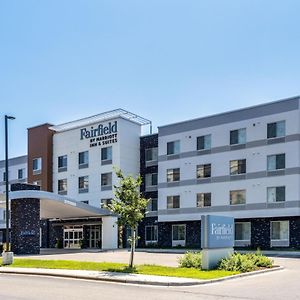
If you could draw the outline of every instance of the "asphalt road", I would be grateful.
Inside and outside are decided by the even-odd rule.
[[[0,275],[0,300],[7,300],[13,299],[18,300],[37,300],[82,299],[87,300],[91,299],[136,300],[157,299],[161,300],[170,299],[174,300],[177,299],[183,300],[188,299],[220,299],[224,300],[231,299],[262,299],[281,300],[286,299],[291,300],[296,299],[300,299],[300,259],[276,259],[276,262],[284,266],[285,270],[263,274],[257,276],[238,279],[212,284],[205,285],[194,287],[162,287],[142,286],[101,282],[47,277],[15,275]]]

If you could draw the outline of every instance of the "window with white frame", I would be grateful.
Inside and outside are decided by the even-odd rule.
[[[67,169],[67,155],[61,155],[63,156],[59,156],[58,159],[58,170],[61,170],[66,171]]]
[[[186,236],[186,225],[184,224],[176,224],[172,225],[172,242],[173,246],[179,245],[177,244],[183,245],[185,244]],[[181,243],[176,244],[176,242],[183,242]],[[175,242],[175,245],[174,243]]]
[[[145,227],[145,238],[146,244],[153,243],[157,243],[158,239],[158,226],[156,225],[148,225],[146,226]]]
[[[238,160],[231,160],[230,163],[230,175],[246,174],[246,159],[240,159]]]
[[[89,176],[82,176],[78,178],[78,184],[79,192],[88,192],[89,184]]]
[[[268,140],[270,138],[284,137],[286,135],[285,128],[285,121],[281,121],[277,122],[269,123],[267,125],[267,136]]]
[[[156,147],[152,148],[150,148],[145,150],[145,161],[148,162],[153,161],[157,161],[158,159],[158,148]]]
[[[243,129],[231,130],[230,133],[230,145],[243,144],[247,143],[246,142],[246,128],[241,128]]]
[[[236,222],[235,225],[235,240],[238,241],[245,241],[250,243],[251,237],[251,223],[249,222]]]
[[[148,202],[147,207],[147,211],[149,212],[153,211],[157,211],[158,209],[158,199],[156,198],[151,198]]]
[[[271,221],[271,245],[272,247],[281,246],[288,246],[289,244],[289,221],[287,220],[283,221]]]
[[[267,156],[267,170],[270,171],[282,169],[285,169],[285,155],[284,153],[282,154],[271,155]]]
[[[18,179],[24,179],[25,177],[25,168],[20,168],[22,169],[18,169]]]
[[[67,179],[59,179],[58,182],[58,191],[59,195],[61,193],[66,193],[67,191]]]
[[[180,168],[177,168],[173,169],[167,169],[167,182],[173,182],[180,181]]]
[[[167,155],[172,155],[179,154],[180,152],[180,141],[178,140],[176,141],[168,142],[167,145]]]
[[[286,194],[285,190],[285,186],[280,186],[276,187],[268,187],[267,190],[267,200],[269,203],[280,202],[284,202],[285,200],[285,194]]]
[[[33,159],[33,170],[34,174],[40,173],[42,169],[42,158],[40,157],[38,158]]]
[[[149,173],[151,174],[146,174],[145,179],[146,179],[145,181],[146,187],[150,187],[157,186],[158,180],[158,174],[156,173]]]
[[[112,146],[107,147],[103,148],[101,150],[101,160],[104,161],[111,161],[112,159]]]
[[[87,166],[89,162],[89,152],[87,151],[83,151],[85,152],[80,152],[78,155],[78,159],[79,167],[82,166]]]
[[[103,198],[105,199],[101,199],[100,202],[100,206],[101,208],[105,208],[107,205],[111,204],[112,200],[111,198]]]
[[[206,207],[210,207],[211,205],[211,193],[197,193],[196,198],[196,206],[201,208]]]
[[[211,149],[211,135],[209,134],[210,135],[206,135],[197,137],[197,150],[206,150]]]
[[[101,184],[102,188],[104,186],[112,186],[112,174],[110,171],[109,173],[105,173],[101,174]]]
[[[197,170],[196,175],[197,173],[197,179],[206,178],[212,177],[211,176],[211,164],[204,164],[200,165],[197,165]]]
[[[246,204],[246,190],[234,190],[230,191],[230,205],[235,205]]]
[[[176,196],[167,196],[167,209],[171,209],[180,208],[180,196],[178,195],[174,195]]]

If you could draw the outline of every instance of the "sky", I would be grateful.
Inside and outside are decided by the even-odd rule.
[[[9,157],[24,155],[27,151],[27,128],[43,123],[59,124],[118,108],[123,108],[153,121],[154,132],[158,126],[290,97],[300,95],[300,30],[299,21],[300,1],[238,0],[103,0],[17,0],[0,0],[0,160],[4,158],[4,114],[14,115],[17,119],[9,122]]]

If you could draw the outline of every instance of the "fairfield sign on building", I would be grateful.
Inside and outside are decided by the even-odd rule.
[[[117,142],[117,138],[118,126],[117,120],[113,122],[109,122],[105,125],[101,123],[97,126],[96,127],[92,126],[88,129],[86,127],[80,129],[80,140],[82,140],[89,139],[90,145],[90,147],[101,146],[105,146]]]

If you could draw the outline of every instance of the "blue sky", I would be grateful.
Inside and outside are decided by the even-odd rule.
[[[300,30],[298,14],[300,10],[300,1],[235,0],[184,0],[180,1],[172,0],[96,0],[55,0],[31,1],[0,0],[0,159],[4,158],[4,113],[11,114],[17,118],[10,123],[10,156],[26,154],[27,145],[27,128],[45,122],[57,124],[121,107],[152,120],[155,127],[170,123],[298,95],[300,87]]]

